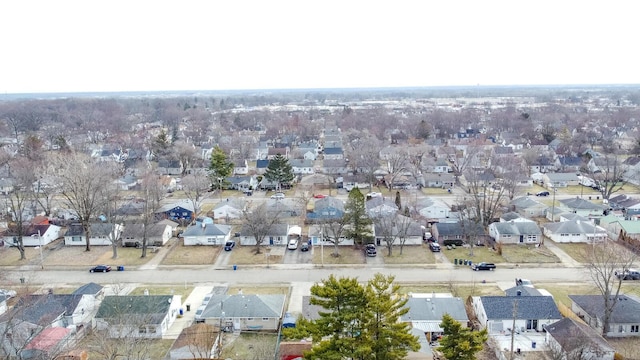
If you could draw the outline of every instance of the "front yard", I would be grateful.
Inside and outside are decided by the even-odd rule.
[[[429,250],[428,246],[424,245],[407,245],[403,247],[402,255],[400,252],[400,246],[394,245],[392,249],[392,255],[388,257],[388,250],[386,246],[377,246],[377,256],[383,256],[385,264],[434,264],[436,261],[434,254]]]
[[[221,246],[184,246],[182,240],[173,247],[162,261],[162,265],[206,265],[213,264],[221,250]]]
[[[455,262],[455,259],[470,260],[474,263],[480,262],[503,263],[510,263],[521,264],[526,263],[530,264],[541,263],[560,263],[560,259],[558,258],[550,251],[543,246],[537,247],[533,246],[515,245],[503,245],[502,250],[502,257],[498,252],[490,247],[485,246],[463,247],[458,247],[450,250],[443,246],[442,252],[451,262]]]
[[[141,249],[126,247],[117,247],[118,258],[113,259],[112,246],[92,246],[90,251],[85,251],[85,246],[63,246],[53,248],[44,251],[44,266],[66,266],[70,265],[87,266],[102,264],[114,266],[120,265],[129,266],[143,265],[153,258],[157,254],[147,250],[146,258],[141,258]]]
[[[366,261],[363,249],[357,249],[352,246],[338,246],[338,252],[339,256],[334,256],[335,248],[332,244],[331,246],[324,246],[324,249],[315,249],[313,253],[313,263],[317,265],[322,264],[364,264]],[[378,246],[378,257],[381,250]],[[323,253],[325,257],[321,257]]]
[[[244,246],[236,245],[234,249],[229,254],[229,259],[228,264],[243,265],[262,265],[282,263],[282,255],[273,249],[269,255],[269,259],[267,259],[267,253],[265,250],[265,246],[261,246],[261,254],[256,254],[255,252],[256,246]]]

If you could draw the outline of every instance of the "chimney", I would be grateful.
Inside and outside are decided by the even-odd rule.
[[[522,291],[521,290],[517,290],[516,296],[521,296],[522,295]]]

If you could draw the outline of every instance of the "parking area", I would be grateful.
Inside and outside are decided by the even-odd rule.
[[[298,249],[292,250],[285,250],[283,258],[283,264],[312,264],[313,257],[312,254],[311,249],[308,251],[301,251],[300,247],[296,248]]]

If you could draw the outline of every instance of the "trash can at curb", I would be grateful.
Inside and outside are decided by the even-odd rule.
[[[234,271],[237,270],[237,265],[233,265],[233,269]]]
[[[21,277],[20,280],[21,283],[25,283],[25,278],[23,277]]]
[[[189,312],[190,312],[190,309],[191,305],[190,304],[186,304],[186,311]]]
[[[184,309],[180,308],[179,313],[180,316],[184,315],[183,314],[183,310]]]
[[[121,265],[117,267],[117,270],[120,271],[124,271],[124,266]]]
[[[454,264],[457,265],[458,265],[458,260],[456,257],[454,260]]]

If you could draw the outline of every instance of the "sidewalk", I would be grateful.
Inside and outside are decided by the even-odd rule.
[[[568,254],[558,247],[556,245],[552,240],[548,240],[544,242],[544,246],[556,255],[561,261],[564,266],[572,268],[583,267],[583,265],[572,258]]]
[[[183,299],[181,308],[183,311],[183,316],[176,319],[170,327],[168,331],[163,335],[163,339],[177,339],[183,329],[189,327],[194,323],[196,311],[200,305],[201,307],[204,296],[212,291],[213,285],[206,285],[202,286],[196,286],[186,299]],[[190,310],[187,311],[186,304],[190,305]]]
[[[177,241],[173,241],[170,246],[166,246],[158,247],[158,250],[155,256],[146,263],[138,267],[139,270],[150,270],[157,269],[160,264],[164,259],[172,248],[176,246],[178,243]],[[147,251],[151,251],[148,248]]]

